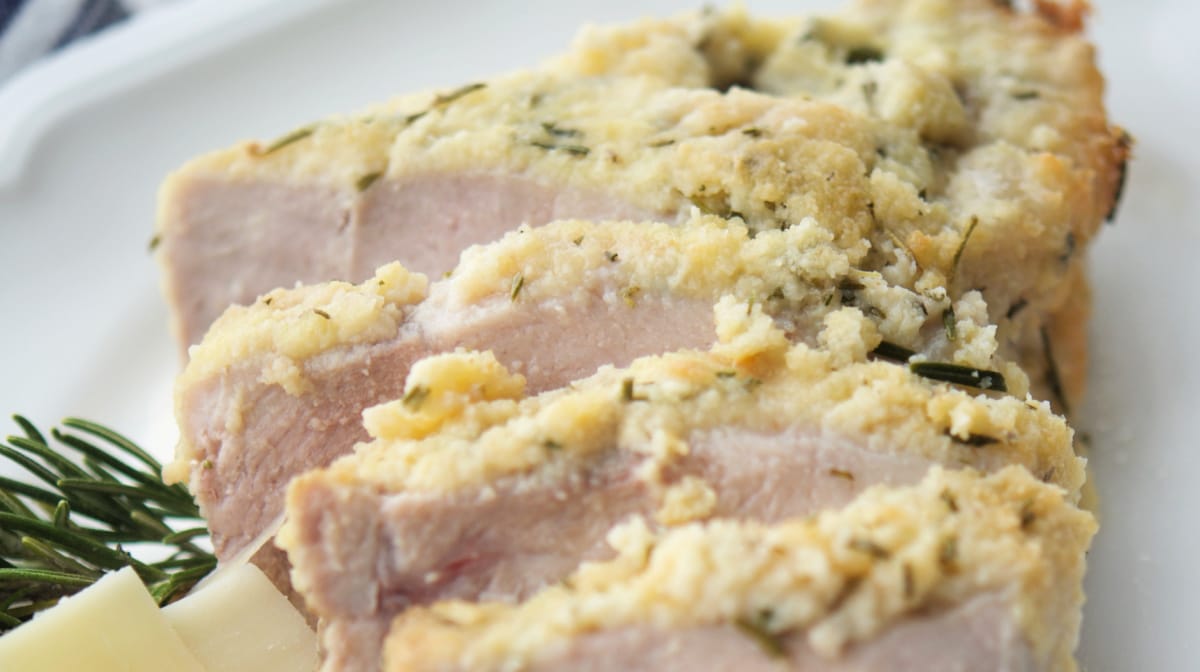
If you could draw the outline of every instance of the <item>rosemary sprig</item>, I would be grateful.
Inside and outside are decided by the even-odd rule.
[[[202,543],[207,534],[194,501],[183,485],[166,486],[161,480],[162,464],[127,438],[98,424],[73,418],[63,421],[64,429],[53,429],[50,440],[22,416],[13,416],[24,436],[10,436],[0,444],[0,456],[27,472],[29,478],[18,480],[0,477],[0,633],[30,619],[38,611],[54,606],[60,599],[86,588],[106,573],[127,566],[133,567],[158,603],[165,604],[186,591],[216,566],[216,559]],[[135,545],[161,559],[153,561],[134,556],[124,545]]]

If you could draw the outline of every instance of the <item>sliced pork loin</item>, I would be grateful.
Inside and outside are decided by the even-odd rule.
[[[328,670],[377,670],[376,644],[390,618],[409,606],[450,598],[511,600],[525,596],[568,575],[582,561],[607,557],[606,533],[629,516],[642,516],[666,526],[715,516],[773,522],[843,505],[869,485],[917,483],[932,465],[968,466],[987,471],[1016,463],[1078,496],[1085,469],[1071,448],[1071,430],[1043,404],[965,392],[890,363],[867,361],[879,340],[872,321],[855,308],[827,314],[817,348],[790,342],[761,309],[727,299],[717,307],[720,342],[711,352],[683,352],[637,360],[627,369],[608,368],[567,388],[522,399],[522,379],[505,371],[490,354],[454,353],[431,357],[413,366],[403,398],[365,411],[365,423],[374,440],[327,468],[298,476],[289,488],[286,524],[277,540],[293,563],[292,580],[311,611],[322,619]]]
[[[810,221],[846,240],[868,241],[850,263],[916,291],[947,291],[952,301],[975,289],[983,291],[1006,356],[1025,365],[1039,395],[1072,398],[1082,391],[1086,335],[1051,316],[1078,311],[1076,285],[1087,244],[1115,204],[1130,141],[1106,120],[1092,48],[1078,32],[1078,12],[1023,14],[995,1],[865,0],[840,13],[806,20],[761,20],[734,12],[707,12],[584,31],[570,51],[536,69],[453,90],[404,97],[352,117],[328,119],[265,144],[247,143],[194,160],[166,181],[157,225],[167,293],[182,344],[192,344],[229,303],[250,303],[261,293],[299,281],[366,280],[378,265],[399,260],[412,270],[436,276],[451,268],[464,247],[492,240],[524,223],[536,226],[557,218],[680,220],[692,205],[743,222],[755,233]]]
[[[1097,527],[1093,518],[1077,509],[1061,489],[1041,483],[1021,468],[1010,467],[990,476],[935,469],[912,487],[877,487],[864,492],[843,509],[771,525],[728,521],[694,524],[655,533],[637,518],[608,535],[617,556],[607,562],[585,565],[557,586],[546,588],[520,604],[445,602],[409,610],[392,623],[381,668],[387,672],[457,672],[570,670],[603,671],[805,670],[811,672],[956,672],[962,670],[1021,672],[1074,670],[1086,550]]]
[[[420,99],[431,111],[410,122],[406,113],[377,111],[370,120],[324,121],[290,144],[265,148],[252,145],[200,159],[167,181],[161,198],[160,232],[167,291],[184,345],[198,342],[209,325],[230,303],[250,304],[260,293],[300,281],[365,280],[377,266],[397,260],[411,270],[438,277],[453,268],[462,249],[495,240],[524,224],[539,225],[561,218],[678,221],[696,204],[730,218],[743,201],[770,199],[778,212],[767,229],[817,217],[849,247],[851,241],[860,243],[856,262],[867,254],[867,163],[874,151],[870,134],[839,107],[815,102],[781,100],[745,91],[726,96],[712,90],[666,89],[658,80],[577,78],[555,72],[519,73],[451,96]],[[817,194],[805,189],[804,183],[821,184]]]
[[[955,339],[951,341],[940,316],[951,303],[886,284],[880,275],[853,271],[849,252],[820,227],[803,224],[750,237],[748,230],[696,212],[685,226],[624,222],[563,222],[510,234],[497,243],[470,250],[452,276],[427,287],[425,279],[394,264],[380,269],[374,278],[359,286],[337,283],[269,293],[249,307],[230,308],[198,347],[177,384],[177,415],[182,437],[176,462],[167,471],[168,479],[187,479],[209,523],[217,556],[224,561],[242,554],[282,513],[284,488],[291,477],[328,463],[368,436],[360,423],[363,408],[402,397],[410,365],[423,356],[463,348],[492,351],[503,365],[525,376],[530,393],[553,389],[590,375],[602,364],[626,365],[636,357],[687,348],[708,348],[716,339],[712,306],[726,294],[766,311],[792,340],[817,345],[817,329],[828,314],[848,307],[865,315],[881,337],[932,358],[984,369],[1000,369],[1013,393],[1023,395],[1027,386],[1019,370],[996,359],[995,329],[986,326],[987,308],[976,292],[955,303]],[[267,547],[257,562],[283,585],[280,557]]]

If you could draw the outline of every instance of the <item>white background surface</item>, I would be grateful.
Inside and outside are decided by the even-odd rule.
[[[563,48],[579,24],[674,12],[695,5],[676,2],[466,2],[201,0],[153,12],[18,76],[0,91],[0,413],[21,412],[44,424],[77,414],[121,429],[165,457],[174,442],[169,390],[177,365],[153,266],[148,254],[157,185],[165,173],[194,154],[250,137],[270,138],[315,117],[354,109],[401,91],[460,83],[533,62]],[[1105,231],[1093,255],[1096,296],[1092,392],[1081,423],[1094,437],[1093,463],[1102,499],[1102,529],[1091,555],[1082,656],[1089,671],[1200,670],[1200,484],[1200,434],[1192,426],[1200,411],[1200,359],[1194,346],[1200,327],[1200,106],[1200,4],[1187,0],[1144,2],[1099,0],[1091,27],[1110,86],[1110,115],[1137,136],[1136,156],[1118,223]],[[769,14],[794,13],[835,2],[749,1],[750,9]],[[0,422],[0,435],[16,429]]]

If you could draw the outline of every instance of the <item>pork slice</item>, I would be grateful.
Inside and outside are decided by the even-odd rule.
[[[643,461],[634,453],[614,452],[565,472],[561,465],[546,465],[546,473],[514,476],[451,495],[397,494],[308,486],[300,488],[290,511],[304,529],[304,537],[288,543],[309,608],[320,614],[395,614],[412,604],[423,604],[442,599],[510,599],[527,595],[574,570],[581,560],[598,560],[611,554],[604,538],[617,523],[634,515],[653,517],[663,504],[662,493],[637,475]],[[689,453],[672,465],[667,487],[700,479],[716,498],[703,515],[773,521],[843,505],[864,488],[877,483],[910,483],[919,480],[933,462],[922,457],[873,454],[850,442],[827,439],[803,427],[789,427],[774,433],[727,427],[692,437]]]
[[[985,0],[968,0],[949,9],[919,0],[854,2],[836,13],[779,21],[730,10],[588,28],[558,61],[562,67],[587,76],[652,74],[692,86],[744,87],[782,97],[800,96],[837,104],[875,128],[879,155],[871,169],[872,215],[886,236],[872,237],[875,250],[906,249],[923,268],[943,271],[950,296],[981,287],[1001,341],[1031,373],[1035,393],[1064,410],[1080,401],[1079,387],[1073,384],[1070,357],[1082,354],[1087,339],[1078,333],[1065,334],[1060,316],[1081,306],[1076,279],[1085,269],[1086,249],[1105,221],[1115,217],[1133,141],[1106,117],[1103,79],[1083,27],[1083,4],[1035,4],[1028,12]],[[1047,329],[1064,372],[1060,382],[1043,383],[1042,331]],[[978,221],[967,245],[964,228],[946,224],[959,218]],[[897,272],[903,264],[884,260],[882,270]],[[935,62],[921,56],[936,52],[946,57]]]
[[[182,177],[173,183],[164,207],[163,262],[167,271],[168,300],[175,309],[176,329],[184,346],[199,342],[210,324],[231,304],[247,305],[270,289],[329,280],[364,281],[377,267],[398,260],[411,270],[437,277],[453,268],[461,251],[472,245],[492,241],[524,224],[538,225],[565,218],[654,220],[674,218],[670,213],[662,214],[588,191],[545,184],[535,176],[467,171],[461,173],[429,174],[383,181],[359,196],[319,183],[290,184],[276,180],[238,181],[209,176]]]
[[[237,557],[250,546],[263,544],[251,558],[282,590],[290,592],[287,556],[261,536],[264,531],[277,528],[282,517],[285,489],[292,477],[328,464],[369,438],[361,423],[362,409],[402,396],[406,372],[419,357],[464,346],[494,347],[498,357],[525,371],[532,390],[554,389],[595,371],[602,364],[627,362],[639,355],[674,346],[682,348],[706,346],[713,340],[712,306],[703,301],[651,296],[634,308],[617,308],[600,300],[564,305],[565,313],[534,305],[514,310],[507,298],[492,310],[445,313],[436,303],[424,304],[397,338],[386,343],[350,348],[306,363],[305,372],[315,388],[298,399],[276,385],[264,385],[250,373],[220,378],[221,383],[249,391],[231,400],[229,395],[202,388],[193,393],[223,407],[192,406],[197,422],[188,426],[202,438],[196,445],[205,466],[193,472],[192,489],[208,522],[217,556],[224,561]],[[199,423],[223,417],[244,408],[242,431],[228,432],[226,427],[202,427]],[[439,321],[419,338],[412,327],[427,314],[437,314]],[[546,347],[546,341],[581,344],[578,351]]]
[[[191,472],[191,488],[209,523],[217,556],[225,560],[240,553],[282,514],[284,488],[294,475],[328,463],[368,437],[360,422],[362,409],[403,396],[405,379],[412,363],[421,357],[462,347],[493,348],[501,360],[524,372],[531,391],[550,390],[592,373],[602,364],[630,362],[636,356],[666,349],[704,347],[714,340],[711,300],[646,292],[635,305],[605,300],[602,280],[592,290],[551,302],[513,302],[508,295],[466,306],[449,306],[444,292],[436,286],[427,302],[408,308],[394,335],[373,343],[348,342],[294,362],[293,379],[271,377],[281,366],[278,351],[240,359],[216,375],[201,375],[194,384],[184,377],[179,390],[180,424],[187,446],[179,464]],[[340,320],[336,302],[323,308],[300,307],[300,320]],[[311,315],[316,310],[326,311],[330,318]]]
[[[1034,672],[1051,668],[1037,666],[1028,645],[1014,622],[1007,603],[1001,596],[984,595],[952,607],[913,615],[886,629],[867,642],[851,647],[837,659],[827,659],[814,652],[802,635],[781,636],[777,641],[786,654],[764,653],[763,646],[735,624],[714,625],[669,629],[642,626],[600,631],[579,636],[563,648],[523,669],[533,672],[570,669],[579,672],[631,671],[696,672],[704,670],[737,670],[741,672],[775,672],[785,669],[813,672],[986,672]],[[489,668],[464,665],[457,668],[436,668],[464,670]],[[386,669],[433,669],[418,666]]]
[[[563,581],[516,603],[446,601],[409,610],[392,621],[382,662],[368,668],[391,672],[579,669],[584,670],[984,670],[1002,672],[1075,669],[1072,653],[1077,642],[1086,550],[1096,529],[1094,519],[1070,503],[1061,489],[1041,482],[1017,466],[988,475],[935,468],[910,487],[871,487],[841,508],[810,517],[768,524],[722,520],[653,532],[638,518],[608,535],[617,555],[609,561],[585,564]]]
[[[553,69],[507,75],[453,96],[419,96],[358,118],[325,120],[266,146],[250,143],[195,159],[168,178],[160,193],[158,223],[159,256],[176,331],[184,347],[199,341],[209,325],[229,303],[246,304],[274,288],[331,280],[362,282],[380,264],[398,260],[410,269],[436,277],[452,269],[463,248],[492,241],[523,224],[535,226],[567,218],[676,222],[687,219],[693,206],[726,217],[739,217],[756,230],[772,230],[814,219],[860,259],[868,250],[861,238],[870,231],[865,161],[874,155],[869,129],[855,127],[839,107],[810,101],[777,99],[747,91],[724,94],[708,89],[681,89],[651,78],[582,78]],[[820,180],[820,192],[803,187]]]
[[[763,646],[736,624],[712,625],[668,629],[649,626],[628,626],[578,635],[558,649],[520,669],[535,672],[566,669],[582,672],[628,671],[673,672],[723,671],[770,672],[786,669],[827,672],[1029,672],[1050,668],[1036,666],[1030,647],[1011,616],[1009,602],[995,593],[970,598],[961,605],[915,612],[865,642],[851,646],[839,658],[829,659],[817,654],[800,633],[777,637],[786,657],[764,652]],[[388,666],[377,659],[390,624],[377,619],[338,620],[322,625],[323,640],[344,643],[333,651],[327,651],[323,670],[439,670],[446,671],[497,669],[481,665],[430,665],[419,662]],[[420,658],[420,644],[412,645],[418,650],[409,658]]]
[[[852,249],[851,268],[882,273],[893,285],[945,294],[934,312],[940,315],[970,292],[980,291],[1005,352],[1033,373],[1037,397],[1078,401],[1073,372],[1087,342],[1055,324],[1074,301],[1068,280],[1083,270],[1086,246],[1114,207],[1132,141],[1107,121],[1092,49],[1080,33],[1052,28],[1046,19],[977,0],[945,12],[913,1],[863,4],[821,19],[763,20],[738,11],[700,13],[586,31],[564,55],[536,68],[453,90],[405,97],[353,117],[329,118],[267,144],[247,143],[193,160],[168,179],[161,193],[158,232],[168,299],[182,346],[196,342],[228,302],[244,303],[275,287],[334,279],[361,282],[377,265],[398,259],[414,270],[440,275],[465,245],[489,241],[525,222],[535,226],[563,216],[683,221],[692,207],[743,222],[754,232],[813,225]],[[1061,385],[1045,379],[1044,331],[1064,360]],[[913,58],[920,53],[943,53],[946,59]]]
[[[937,313],[921,304],[921,295],[885,284],[877,275],[854,276],[854,290],[846,289],[846,253],[818,232],[800,227],[750,236],[747,230],[698,213],[683,227],[646,223],[565,221],[512,233],[496,243],[471,249],[451,276],[427,288],[422,277],[391,264],[360,286],[336,283],[270,293],[250,307],[231,309],[198,346],[177,385],[177,414],[182,442],[168,478],[188,479],[211,528],[218,557],[226,560],[239,554],[283,513],[283,489],[292,476],[328,463],[368,436],[361,426],[361,410],[402,396],[410,365],[423,356],[457,349],[490,350],[505,367],[524,376],[530,393],[552,389],[587,376],[604,364],[625,365],[638,356],[686,348],[707,348],[715,339],[712,306],[727,294],[769,313],[792,341],[816,344],[820,322],[852,301],[860,312],[879,305],[889,316],[876,327],[893,340],[913,345],[930,356],[972,357],[981,369],[997,366],[986,353],[996,345],[986,327],[971,320],[987,313],[959,301],[960,327],[954,350],[947,350]],[[1008,382],[1014,394],[1023,392],[1019,374]]]
[[[298,477],[289,488],[287,523],[278,541],[288,552],[294,583],[311,611],[329,623],[347,623],[328,632],[379,632],[369,621],[389,618],[411,606],[449,598],[515,600],[567,576],[581,561],[607,558],[606,533],[629,516],[644,516],[666,526],[713,516],[769,522],[840,506],[872,484],[916,482],[935,464],[991,470],[1017,463],[1077,494],[1083,479],[1083,464],[1072,452],[1070,431],[1046,406],[966,394],[924,381],[902,368],[886,363],[846,360],[850,353],[791,345],[762,311],[726,301],[719,306],[717,331],[727,339],[709,353],[682,353],[638,360],[627,370],[607,369],[570,387],[520,401],[496,400],[465,405],[442,399],[465,378],[492,390],[505,386],[490,356],[462,353],[429,359],[411,373],[406,390],[423,390],[423,406],[394,401],[364,414],[375,440],[328,468]],[[362,659],[363,637],[348,642],[333,634],[322,643],[339,660]],[[842,320],[868,319],[845,308],[827,319],[826,331],[844,332]],[[440,381],[438,371],[454,372]]]

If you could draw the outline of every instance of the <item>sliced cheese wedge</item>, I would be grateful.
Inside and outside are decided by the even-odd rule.
[[[70,670],[93,672],[206,672],[204,668],[169,624],[133,570],[127,568],[103,577],[93,585],[0,638],[0,670],[27,672],[62,672]]]
[[[318,646],[316,636],[299,613],[256,566],[243,564],[219,572],[200,590],[161,610],[166,619],[207,672],[312,672],[318,665]]]

